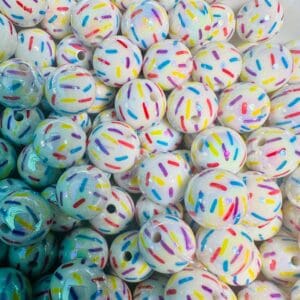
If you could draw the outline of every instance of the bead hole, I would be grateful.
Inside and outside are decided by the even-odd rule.
[[[132,259],[132,255],[131,252],[127,251],[124,253],[124,260],[128,262],[129,261]]]
[[[21,122],[24,118],[24,115],[20,112],[14,112],[14,119],[19,122],[20,120]]]
[[[83,51],[79,51],[77,55],[78,60],[82,60],[81,61],[85,59],[85,52]]]
[[[151,93],[150,96],[151,101],[156,102],[157,102],[157,98],[155,94],[153,93]]]
[[[201,122],[200,121],[200,117],[196,115],[191,117],[192,122],[197,123]]]
[[[162,237],[161,236],[160,232],[157,232],[153,235],[152,240],[154,243],[159,243],[160,242]]]
[[[264,138],[260,140],[259,139],[258,146],[260,147],[264,146],[266,144],[266,140]]]
[[[106,208],[107,212],[111,214],[116,212],[116,208],[115,205],[111,204],[109,204]]]
[[[292,256],[291,263],[295,266],[300,266],[300,257],[296,256],[294,256],[293,258]]]

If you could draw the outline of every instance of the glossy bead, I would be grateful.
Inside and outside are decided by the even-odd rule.
[[[28,185],[23,181],[19,179],[9,178],[5,178],[7,179],[0,180],[0,201],[12,193],[17,191],[26,190],[30,189]]]
[[[116,276],[111,275],[107,275],[106,278],[106,284],[109,291],[109,300],[132,300],[132,295],[131,291],[126,283],[118,277]]]
[[[16,163],[17,155],[15,150],[13,146],[7,141],[1,138],[0,139],[0,179],[6,179],[16,168]]]

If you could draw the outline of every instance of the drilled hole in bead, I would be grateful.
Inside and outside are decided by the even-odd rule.
[[[296,256],[293,256],[291,260],[291,263],[295,266],[300,266],[300,257]]]
[[[4,233],[6,233],[10,232],[10,228],[6,223],[2,223],[0,226],[0,230]]]
[[[192,122],[196,123],[200,123],[200,117],[196,115],[191,117]]]
[[[85,59],[85,52],[83,51],[79,51],[77,55],[78,60],[82,60],[81,61]]]
[[[29,68],[26,64],[19,64],[18,69],[19,67],[20,72],[21,71],[27,72],[29,69]]]
[[[131,252],[127,251],[124,253],[124,260],[128,262],[129,261],[132,259],[132,255]]]
[[[153,93],[151,93],[150,96],[151,101],[156,102],[157,100],[157,98],[155,94]]]
[[[266,144],[266,140],[264,138],[260,140],[259,139],[258,146],[260,147],[264,146]]]
[[[24,119],[24,115],[20,112],[14,112],[14,119],[17,121],[22,121]]]
[[[201,142],[200,140],[197,144],[198,151],[202,151],[203,145],[202,139]]]
[[[155,232],[152,238],[152,241],[155,243],[159,243],[160,242],[162,237],[161,236],[160,232],[156,232],[156,234]]]
[[[109,204],[106,208],[107,212],[111,214],[116,212],[116,208],[115,205],[111,204]]]

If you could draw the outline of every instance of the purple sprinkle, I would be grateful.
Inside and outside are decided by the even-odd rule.
[[[168,172],[167,171],[163,165],[164,164],[160,163],[158,165],[164,176],[167,177],[168,176]]]

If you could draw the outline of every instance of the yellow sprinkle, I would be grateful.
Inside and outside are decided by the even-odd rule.
[[[264,80],[262,80],[262,83],[265,85],[271,84],[272,83],[276,80],[275,77],[270,77]]]
[[[250,268],[249,267],[248,272],[250,279],[254,279],[256,275],[255,275],[254,271]]]
[[[57,151],[60,152],[61,152],[66,149],[67,145],[65,144],[61,144],[58,148],[57,146]]]
[[[120,204],[124,210],[128,213],[129,216],[131,212],[128,206],[122,201],[121,203],[120,201]]]
[[[224,207],[223,198],[221,198],[223,197],[219,198],[218,205],[218,213],[219,217],[222,217],[224,214]]]
[[[15,221],[25,228],[30,231],[33,231],[34,230],[33,226],[29,223],[27,222],[18,215],[16,216],[15,217]]]
[[[211,89],[214,89],[214,85],[209,76],[205,76],[205,81]]]
[[[194,291],[193,293],[196,298],[200,300],[205,300],[205,296],[204,298],[203,293],[202,295],[199,291],[195,290]]]
[[[97,152],[93,150],[90,150],[92,155],[92,157],[93,157],[97,160],[101,159],[100,158]]]
[[[94,205],[88,205],[87,208],[92,211],[98,212],[102,212],[102,208],[99,207]]]
[[[249,91],[251,92],[255,92],[258,88],[258,86],[254,85],[252,86],[250,86]]]
[[[104,2],[100,2],[102,3],[97,4],[92,7],[93,10],[99,9],[105,7],[107,4]]]
[[[117,287],[117,282],[114,276],[112,276],[109,278],[112,285],[113,290],[115,290]]]
[[[218,143],[220,145],[222,145],[222,138],[221,140],[220,136],[215,133],[213,133],[212,136]]]
[[[79,274],[74,272],[73,274],[72,272],[72,276],[75,281],[79,284],[83,284],[83,281],[81,275],[79,275]]]
[[[69,48],[67,48],[65,52],[73,56],[76,56],[77,54],[77,52]]]
[[[172,74],[173,76],[184,79],[186,78],[186,75],[183,73],[177,71],[173,71]]]
[[[218,151],[216,149],[213,145],[212,143],[208,143],[209,147],[210,150],[212,154],[216,157],[220,156],[219,155]]]
[[[193,10],[187,9],[185,11],[190,18],[193,19],[195,18],[195,14],[191,11]]]
[[[55,288],[51,288],[51,294],[60,294],[62,292],[62,288],[56,287]]]
[[[76,102],[76,98],[62,98],[60,101],[63,103],[72,103]]]
[[[14,291],[12,297],[13,300],[20,300],[20,296],[21,297],[19,293],[16,291]]]
[[[151,135],[158,135],[158,136],[162,134],[163,134],[163,130],[153,130],[152,132],[151,130]]]
[[[254,15],[254,16],[250,18],[250,22],[252,23],[256,21],[259,17],[259,14],[258,14]]]
[[[71,80],[76,78],[77,76],[73,74],[69,74],[71,75],[66,75],[61,77],[60,80],[62,82],[67,80]]]
[[[142,86],[140,82],[137,84],[137,89],[139,94],[141,98],[144,98],[144,94]]]
[[[152,178],[151,176],[152,180],[160,186],[164,186],[165,185],[165,181],[159,177],[157,176],[152,176]]]
[[[145,264],[144,263],[141,267],[141,268],[138,269],[138,273],[139,275],[143,274],[146,269],[147,269],[147,265]]]
[[[265,201],[266,204],[274,204],[275,202],[275,200],[270,198],[266,198]]]
[[[108,134],[106,133],[102,133],[101,135],[104,139],[108,140],[113,143],[117,145],[118,144],[117,140],[112,137]]]
[[[105,189],[110,188],[111,185],[107,183],[101,183],[103,184],[99,183],[95,185],[96,188]]]
[[[73,129],[73,126],[68,124],[63,124],[60,126],[64,129]]]
[[[224,117],[224,122],[227,123],[229,123],[235,120],[235,116],[234,115],[230,115],[232,116],[229,116],[225,118]]]
[[[224,239],[222,246],[221,245],[220,255],[223,255],[225,252],[227,248],[229,241],[228,239]]]
[[[148,68],[150,71],[153,70],[156,64],[156,60],[154,59],[155,58],[151,59],[149,63]]]
[[[286,271],[284,272],[279,272],[279,275],[284,277],[289,278],[293,277],[295,274],[295,272],[291,271]]]
[[[25,252],[25,257],[27,257],[33,252],[34,248],[34,246],[28,246],[28,247]]]
[[[181,175],[177,175],[177,179],[176,177],[177,181],[177,185],[180,189],[183,185],[183,183]]]
[[[186,118],[189,119],[190,119],[191,115],[191,99],[187,99],[186,108]]]
[[[116,77],[119,78],[121,77],[121,67],[118,66],[116,69]]]

